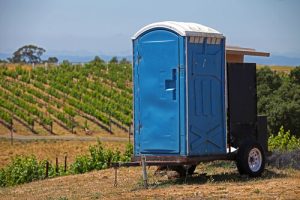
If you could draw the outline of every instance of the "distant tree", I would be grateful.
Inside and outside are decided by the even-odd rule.
[[[21,63],[19,62],[28,63],[41,63],[41,57],[42,55],[45,51],[45,49],[38,47],[34,45],[25,45],[14,52],[12,58],[9,59],[10,62],[15,63]]]
[[[290,75],[291,80],[295,83],[300,85],[300,66],[296,67],[295,68],[291,70]]]
[[[300,117],[299,119],[300,113],[300,86],[289,82],[285,82],[269,99],[268,105],[266,107],[266,111],[268,118],[268,124],[270,129],[272,133],[276,133],[283,124],[286,128],[286,129],[291,131],[291,133],[299,137],[300,137]]]
[[[276,134],[282,125],[293,134],[300,137],[300,84],[298,83],[300,76],[300,68],[293,69],[289,75],[283,73],[279,74],[271,70],[270,68],[265,67],[257,70],[257,95],[258,99],[257,106],[259,114],[266,114],[268,118],[268,126],[270,133]]]
[[[68,65],[66,66],[71,65],[73,64],[71,62],[67,60],[63,60],[62,63],[62,65]]]
[[[58,63],[58,58],[54,57],[49,57],[47,61],[49,63]]]
[[[131,64],[130,61],[129,62],[126,58],[122,58],[120,62],[118,63],[123,64]]]
[[[118,63],[118,60],[116,56],[114,56],[114,58],[113,56],[109,62],[110,63]]]
[[[268,67],[263,67],[257,71],[257,81],[258,85],[264,84],[268,85],[268,87],[272,90],[276,90],[281,86],[282,82],[281,77],[277,73],[273,71]]]
[[[95,56],[93,60],[91,62],[95,63],[96,64],[104,63],[105,61],[100,58],[99,56]]]

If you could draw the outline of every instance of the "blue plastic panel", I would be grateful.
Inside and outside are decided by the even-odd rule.
[[[180,150],[180,146],[179,119],[180,115],[179,108],[179,68],[180,64],[179,49],[180,39],[175,33],[165,30],[155,30],[147,33],[134,41],[134,85],[135,133],[135,154],[179,154]]]
[[[180,100],[179,104],[180,108],[179,107],[180,123],[180,155],[182,155],[186,156],[187,154],[187,143],[186,124],[186,75],[186,56],[185,52],[186,52],[185,44],[186,40],[185,37],[179,37],[179,57],[180,62],[179,71],[179,96]]]
[[[224,86],[225,82],[224,75],[225,68],[224,59],[224,41],[222,40],[221,44],[206,44],[205,39],[203,43],[188,43],[188,133],[188,141],[189,155],[213,155],[226,153],[226,140],[225,111]]]

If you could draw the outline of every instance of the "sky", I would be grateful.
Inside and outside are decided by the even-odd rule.
[[[131,36],[141,28],[150,23],[167,20],[199,23],[213,28],[226,35],[226,44],[253,48],[277,55],[300,58],[300,1],[296,0],[211,0],[204,1],[200,0],[187,0],[183,1],[173,0],[60,0],[0,0],[0,53],[12,53],[20,47],[27,44],[34,44],[44,48],[48,52],[59,54],[86,55],[116,55],[121,56],[130,55],[132,51]]]

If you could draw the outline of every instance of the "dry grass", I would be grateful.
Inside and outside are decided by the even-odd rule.
[[[111,134],[105,130],[95,123],[82,117],[82,116],[77,115],[75,118],[75,121],[82,126],[87,122],[87,126],[89,130],[90,134],[89,132],[90,135],[103,136],[108,137],[106,136],[121,137],[128,137],[128,131],[125,131],[112,124],[112,130],[113,134]],[[83,128],[81,127],[76,127],[75,130],[77,135],[87,135],[87,134]]]
[[[173,179],[169,180],[166,176],[154,176],[155,166],[148,169],[150,189],[146,189],[142,188],[141,167],[121,168],[118,172],[118,186],[114,188],[114,169],[101,170],[81,175],[75,175],[40,181],[9,188],[4,188],[0,189],[0,199],[98,199],[299,199],[300,193],[300,171],[290,170],[278,170],[270,168],[265,171],[262,178],[250,179],[246,177],[238,175],[234,166],[225,164],[225,167],[221,167],[218,163],[203,164],[199,165],[196,170],[197,173],[192,176],[187,178],[187,182],[183,179]],[[204,171],[208,175],[203,175]]]
[[[290,72],[294,67],[290,66],[280,66],[268,65],[270,66],[266,65],[257,65],[258,70],[259,69],[265,66],[270,67],[271,69],[271,70],[279,72],[283,72],[284,73],[289,74]]]
[[[13,127],[16,131],[17,134],[22,135],[32,135],[33,133],[26,127],[22,125],[22,124],[15,120],[13,120]],[[1,124],[0,125],[0,135],[6,135],[10,134],[10,130],[6,128],[6,127]]]
[[[87,154],[89,146],[90,145],[96,144],[96,141],[36,141],[27,141],[25,142],[15,141],[13,145],[11,145],[9,140],[1,139],[0,142],[0,169],[6,165],[10,162],[11,158],[15,157],[17,155],[34,155],[40,160],[46,159],[50,161],[55,162],[57,156],[62,164],[65,154],[68,156],[68,163],[72,163],[76,157],[81,154]],[[102,142],[104,146],[111,149],[115,149],[117,148],[121,151],[125,151],[126,142]]]
[[[84,136],[89,135],[101,137],[128,137],[128,132],[123,130],[119,128],[114,125],[112,125],[112,130],[113,134],[110,133],[100,127],[96,124],[91,121],[87,120],[87,124],[89,129],[89,133],[88,133],[81,127],[75,127],[74,129],[75,135],[80,136]],[[13,128],[15,129],[15,133],[19,135],[34,135],[31,131],[31,130],[24,126],[22,124],[15,120],[13,120]],[[55,135],[69,135],[72,133],[71,132],[65,129],[58,124],[57,123],[53,123],[53,131]],[[34,130],[38,132],[39,135],[50,135],[52,134],[47,131],[40,125],[36,123],[34,126]],[[4,125],[0,124],[0,135],[6,135],[10,134],[10,130],[5,127]],[[84,118],[80,116],[76,116],[75,119],[81,125],[85,123],[85,119]]]
[[[31,71],[32,69],[32,65],[28,64],[24,64],[10,63],[6,63],[4,64],[0,64],[0,66],[5,66],[10,70],[14,70],[18,67],[22,67],[20,68]]]
[[[16,63],[2,63],[1,62],[0,67],[5,66],[10,70],[14,70],[18,67],[22,67],[20,68],[30,71],[33,69],[33,65],[32,64]],[[47,65],[43,64],[35,64],[34,67],[41,67],[52,66],[56,66],[56,64],[50,64],[48,63]]]

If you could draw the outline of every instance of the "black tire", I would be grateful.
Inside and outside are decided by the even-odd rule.
[[[247,141],[240,146],[238,150],[236,161],[236,165],[238,170],[240,174],[246,174],[250,176],[251,177],[257,177],[261,176],[262,172],[264,171],[265,165],[265,155],[264,151],[262,147],[258,142],[252,141]]]

